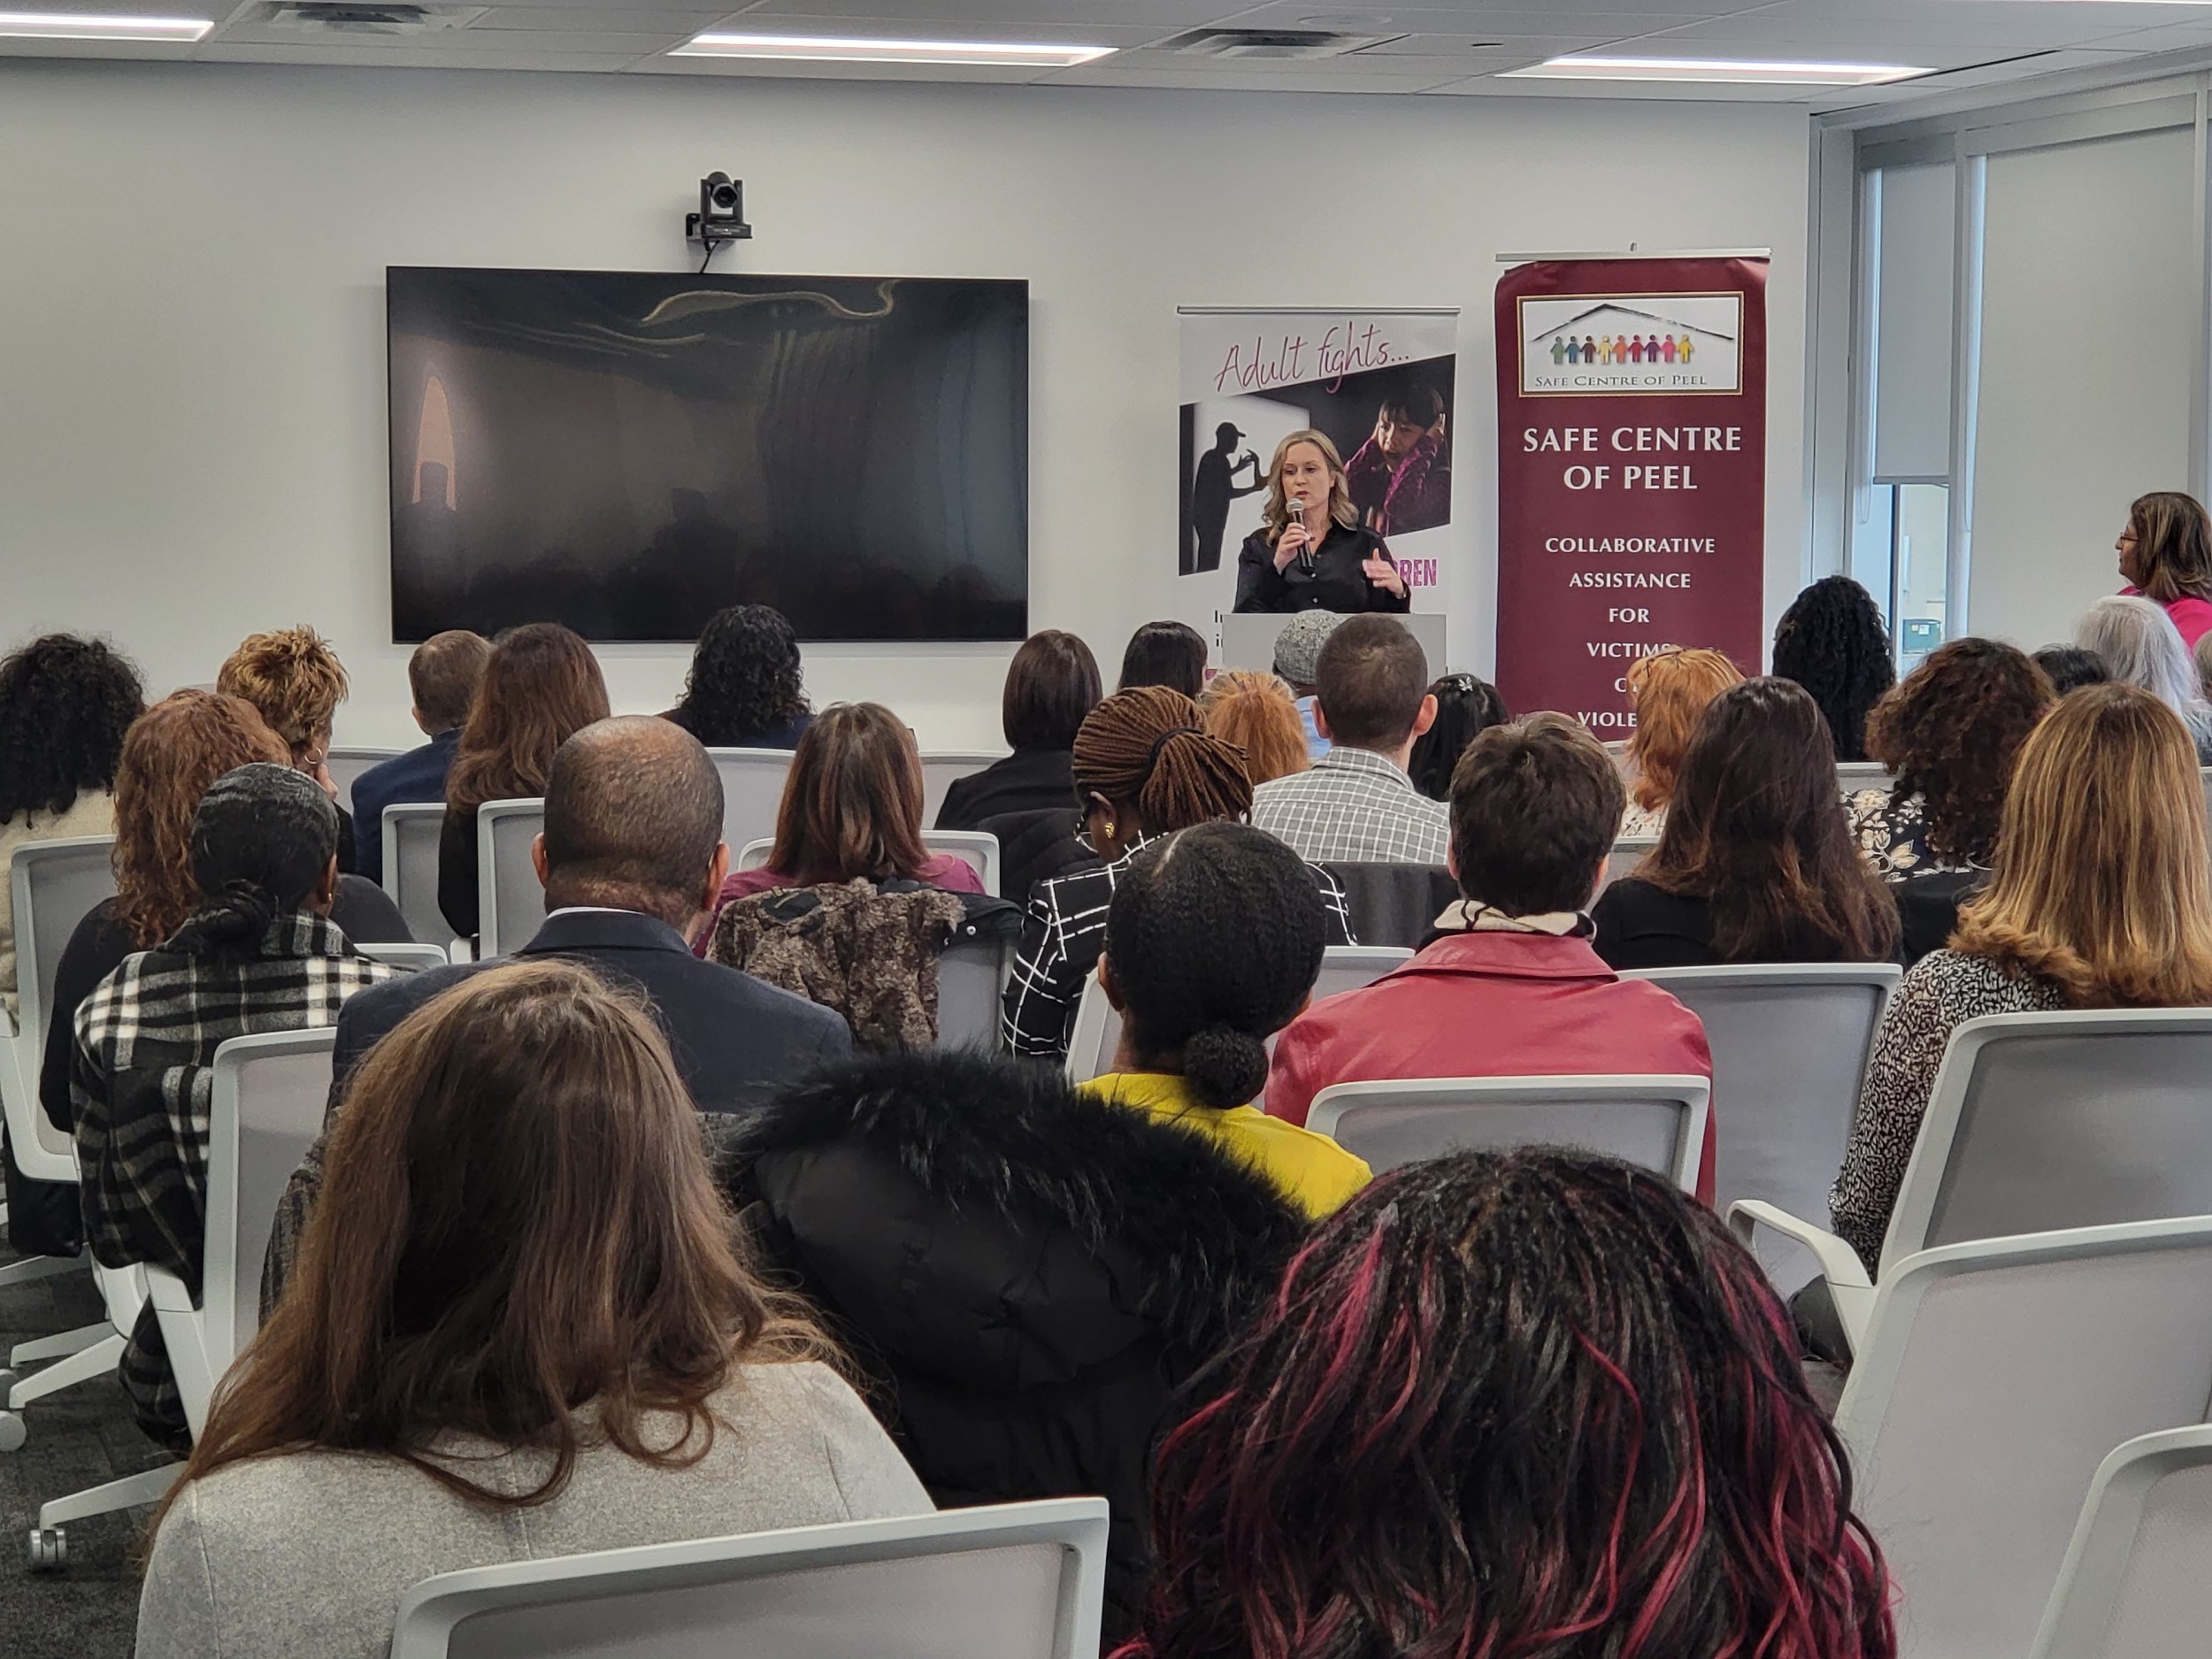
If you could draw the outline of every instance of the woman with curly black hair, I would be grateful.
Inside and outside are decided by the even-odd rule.
[[[111,834],[114,827],[112,791],[125,732],[143,709],[142,681],[136,667],[104,641],[57,634],[36,639],[0,663],[0,1002],[12,1021],[16,1011],[16,968],[12,910],[12,864],[15,849],[31,841]]]
[[[1868,759],[1864,735],[1866,715],[1896,681],[1888,634],[1881,612],[1865,588],[1847,577],[1824,576],[1804,589],[1780,618],[1775,633],[1771,673],[1801,685],[1812,695],[1827,721],[1838,762],[1857,762]]]
[[[689,731],[707,746],[794,749],[813,719],[802,680],[800,655],[792,626],[781,612],[767,605],[749,604],[726,608],[711,617],[699,636],[683,700],[664,717]]]
[[[1877,706],[1866,723],[1867,749],[1895,776],[1892,788],[1859,791],[1848,800],[1855,837],[1898,899],[1908,964],[1942,947],[1954,927],[1960,899],[1986,879],[2015,763],[2028,735],[2056,703],[2056,695],[2047,677],[2032,658],[2010,645],[1970,636],[1941,645]]]

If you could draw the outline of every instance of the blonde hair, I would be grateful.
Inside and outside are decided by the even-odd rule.
[[[334,650],[311,626],[303,626],[248,636],[221,666],[215,687],[219,694],[239,697],[254,706],[272,730],[289,746],[295,764],[304,758],[308,750],[328,741],[337,704],[348,695],[349,680]]]
[[[1701,715],[1716,696],[1744,678],[1726,655],[1710,649],[1674,649],[1637,659],[1625,675],[1637,723],[1625,751],[1636,774],[1632,794],[1636,804],[1649,812],[1667,803],[1671,797],[1678,771]]]
[[[1311,428],[1292,432],[1278,444],[1269,466],[1267,495],[1262,515],[1266,543],[1271,548],[1291,520],[1282,480],[1282,471],[1289,449],[1303,442],[1319,449],[1329,468],[1331,478],[1329,505],[1330,517],[1338,524],[1348,528],[1357,526],[1358,513],[1351,500],[1343,459],[1331,439],[1323,432]]]
[[[2193,743],[2179,718],[2153,694],[2128,684],[2082,687],[2064,698],[2025,740],[2006,802],[1991,882],[1962,907],[1950,948],[2055,981],[2075,1007],[2184,1006],[2212,1003],[2212,861],[2208,858],[2206,810]]]
[[[1234,670],[1216,675],[1198,698],[1209,733],[1242,749],[1247,776],[1253,786],[1310,769],[1310,761],[1303,726],[1290,687],[1275,674],[1263,671]]]

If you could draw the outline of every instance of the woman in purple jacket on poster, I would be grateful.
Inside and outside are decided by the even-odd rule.
[[[1450,466],[1445,442],[1447,419],[1442,397],[1432,387],[1416,382],[1386,397],[1379,410],[1374,434],[1346,464],[1346,481],[1361,523],[1382,535],[1416,532],[1448,522],[1450,508]]]

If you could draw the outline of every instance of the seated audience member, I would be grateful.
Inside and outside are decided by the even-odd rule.
[[[1757,1263],[1705,1207],[1629,1165],[1578,1152],[1466,1152],[1390,1171],[1322,1227],[1275,1295],[1194,1392],[1153,1471],[1154,1583],[1125,1659],[1212,1659],[1229,1655],[1546,1655],[1671,1659],[1758,1654],[1768,1659],[1895,1659],[1891,1589],[1878,1546],[1852,1510],[1845,1449],[1806,1385],[1786,1318]]]
[[[1125,691],[1148,686],[1164,686],[1194,700],[1202,687],[1208,651],[1204,640],[1197,632],[1181,622],[1155,621],[1141,626],[1126,645],[1117,690]]]
[[[491,650],[490,641],[470,631],[449,630],[434,635],[412,652],[408,666],[413,719],[429,740],[425,745],[375,764],[356,778],[351,792],[357,870],[373,879],[382,879],[382,815],[387,805],[444,802],[447,778],[472,702]]]
[[[1635,724],[1625,750],[1625,770],[1629,781],[1629,803],[1618,835],[1624,841],[1655,840],[1664,826],[1667,803],[1671,795],[1685,752],[1701,716],[1712,699],[1743,678],[1732,661],[1719,650],[1670,649],[1632,663],[1625,676]]]
[[[1386,616],[1348,618],[1323,647],[1318,664],[1318,724],[1333,746],[1309,772],[1255,787],[1251,822],[1286,841],[1304,858],[1317,862],[1399,862],[1436,865],[1443,863],[1448,841],[1448,816],[1443,804],[1420,795],[1405,772],[1413,742],[1432,725],[1436,712],[1421,646],[1402,625]]]
[[[1897,780],[1892,788],[1859,791],[1848,801],[1854,832],[1861,850],[1890,883],[1898,903],[1908,964],[1943,945],[1953,929],[1961,896],[1985,879],[1994,849],[2006,795],[2021,745],[2056,702],[2047,678],[2030,657],[2010,645],[1970,636],[1939,646],[1875,708],[1866,728],[1869,750]]]
[[[556,624],[531,624],[507,630],[494,642],[449,773],[439,851],[438,904],[447,924],[464,938],[474,938],[480,926],[477,810],[488,801],[541,796],[555,753],[573,733],[609,716],[609,702],[601,670],[588,645],[571,630]]]
[[[72,1127],[70,1082],[75,1013],[95,987],[134,953],[157,948],[219,894],[203,894],[196,875],[191,827],[204,796],[218,778],[250,763],[289,764],[288,749],[248,703],[232,697],[190,688],[174,693],[146,711],[126,733],[115,780],[115,895],[90,910],[73,931],[59,962],[40,1080],[41,1106],[58,1128]],[[339,878],[328,919],[352,943],[407,942],[411,933],[391,899],[366,878],[349,873]]]
[[[1278,1041],[1265,1097],[1268,1115],[1303,1125],[1316,1094],[1334,1083],[1440,1077],[1551,1075],[1574,1073],[1712,1075],[1709,1052],[1700,1019],[1657,985],[1620,979],[1592,949],[1586,909],[1604,868],[1624,793],[1613,761],[1587,729],[1561,715],[1542,713],[1482,733],[1461,760],[1453,781],[1451,865],[1463,898],[1438,918],[1438,933],[1409,962],[1367,987],[1323,999],[1293,1019]],[[1712,1195],[1713,1153],[1709,1117],[1701,1194]]]
[[[1253,796],[1239,750],[1205,732],[1196,703],[1164,687],[1148,687],[1109,696],[1086,718],[1073,749],[1073,774],[1084,812],[1083,837],[1102,862],[1038,884],[1030,895],[1018,948],[1004,994],[1002,1027],[1007,1048],[1017,1056],[1064,1058],[1079,998],[1100,955],[1112,894],[1134,850],[1153,837],[1210,821],[1244,818]],[[1317,864],[1307,866],[1324,902],[1327,944],[1353,943],[1344,895],[1334,877]]]
[[[2147,597],[2165,611],[2186,645],[2192,648],[2212,629],[2212,517],[2196,499],[2178,491],[2148,493],[2131,503],[2128,521],[2116,542],[2120,572],[2128,583],[2124,594]]]
[[[2208,645],[2206,641],[2212,639],[2212,631],[2200,636],[2191,652],[2196,666],[2200,688],[2208,699],[2212,699],[2212,645]]]
[[[1855,846],[1833,763],[1821,741],[1824,718],[1806,690],[1787,680],[1761,678],[1744,681],[1717,696],[1702,715],[1685,756],[1658,846],[1633,872],[1608,886],[1593,910],[1597,954],[1616,969],[1735,963],[1866,962],[1894,960],[1900,934],[1895,901]]]
[[[2093,603],[2078,626],[2077,645],[2094,652],[2108,667],[2112,680],[2146,689],[2171,710],[2189,731],[2200,765],[2212,764],[2212,704],[2207,702],[2192,656],[2165,611],[2147,598],[2111,595]]]
[[[2108,667],[2095,652],[2074,646],[2054,644],[2033,652],[2033,660],[2050,680],[2056,694],[2062,697],[2083,685],[2108,683],[2112,677]]]
[[[1214,822],[1150,842],[1133,857],[1112,895],[1098,973],[1109,1002],[1124,1018],[1110,1071],[1083,1086],[1090,1094],[1217,1141],[1241,1162],[1271,1179],[1310,1217],[1330,1214],[1371,1178],[1367,1164],[1328,1139],[1264,1114],[1251,1106],[1269,1080],[1269,1056],[1263,1043],[1304,1008],[1323,961],[1323,907],[1302,862],[1279,841],[1249,826]]]
[[[1512,717],[1496,687],[1475,675],[1459,672],[1439,679],[1429,687],[1429,695],[1436,700],[1437,715],[1428,730],[1414,741],[1407,770],[1417,789],[1428,799],[1448,803],[1452,776],[1460,757],[1481,732],[1509,722]]]
[[[294,766],[313,778],[339,808],[341,825],[339,856],[342,874],[357,872],[354,824],[326,765],[336,707],[349,694],[348,676],[333,649],[313,628],[302,624],[288,629],[250,635],[219,668],[215,690],[249,702],[288,747]],[[376,879],[381,871],[364,872]]]
[[[1848,577],[1837,575],[1821,578],[1801,592],[1778,621],[1773,641],[1772,675],[1801,685],[1811,695],[1826,720],[1837,762],[1861,762],[1868,758],[1863,740],[1865,717],[1896,680],[1889,638],[1880,610],[1864,588]]]
[[[1291,687],[1307,741],[1310,761],[1317,761],[1332,745],[1319,732],[1315,715],[1318,657],[1329,636],[1347,619],[1345,613],[1323,611],[1308,611],[1296,613],[1284,626],[1273,647],[1272,665],[1275,673]]]
[[[1220,1140],[1071,1089],[1059,1071],[964,1053],[935,1052],[864,1059],[801,1087],[742,1129],[744,1153],[724,1159],[725,1187],[757,1226],[763,1256],[820,1309],[870,1375],[865,1393],[938,1503],[948,1506],[1102,1494],[1110,1504],[1105,1624],[1108,1647],[1130,1625],[1143,1584],[1147,1461],[1176,1393],[1266,1299],[1308,1229],[1297,1205]]]
[[[0,661],[0,1005],[12,1020],[17,1014],[17,977],[12,906],[12,864],[16,849],[37,841],[108,835],[114,831],[113,787],[126,732],[143,710],[142,687],[136,668],[104,641],[52,634],[37,639]]]
[[[929,1498],[896,1448],[827,1363],[823,1336],[748,1268],[710,1175],[687,1095],[660,1033],[642,1008],[573,964],[503,962],[417,1010],[365,1063],[333,1135],[327,1190],[305,1237],[297,1282],[240,1359],[157,1518],[139,1609],[141,1658],[372,1659],[388,1651],[399,1598],[422,1578],[463,1567],[928,1511]]]
[[[88,1239],[97,1261],[114,1269],[145,1263],[170,1270],[197,1292],[204,1220],[208,1119],[217,1048],[232,1036],[331,1025],[348,996],[397,972],[362,956],[328,918],[337,883],[338,811],[311,778],[285,764],[253,763],[225,773],[209,787],[191,822],[191,857],[203,906],[159,946],[130,956],[96,987],[76,1013],[70,1087]],[[119,1371],[142,1429],[173,1448],[186,1438],[183,1409],[150,1305],[132,1331]]]
[[[1248,780],[1255,786],[1309,770],[1310,763],[1303,729],[1287,685],[1272,673],[1234,669],[1214,676],[1198,699],[1209,732],[1242,750]]]
[[[2003,810],[1989,882],[1962,904],[1952,941],[1911,967],[1888,1006],[1877,1037],[1847,1152],[1830,1201],[1835,1228],[1872,1272],[1950,1034],[1965,1021],[1985,1015],[2058,1009],[2212,1005],[2212,898],[2208,898],[2205,804],[2193,748],[2178,719],[2154,696],[2131,686],[2089,686],[2068,695],[2025,739]]]
[[[1047,629],[1029,637],[1015,653],[1006,677],[1002,701],[1002,730],[1013,753],[978,772],[952,782],[937,815],[935,827],[945,830],[975,830],[988,817],[1050,809],[1072,810],[1075,798],[1071,770],[1071,746],[1083,718],[1101,699],[1101,678],[1089,647],[1075,634]]]
[[[801,657],[793,627],[782,612],[766,604],[727,606],[710,618],[699,636],[682,701],[664,716],[711,748],[795,749],[813,718],[803,686]]]
[[[955,854],[929,852],[921,841],[923,787],[919,757],[911,730],[895,713],[877,703],[835,703],[815,720],[798,744],[780,805],[773,846],[764,865],[730,873],[720,887],[716,908],[749,895],[779,888],[846,883],[853,880],[918,882],[957,892],[982,893],[981,879],[972,865]],[[699,949],[704,955],[708,930],[703,930]]]

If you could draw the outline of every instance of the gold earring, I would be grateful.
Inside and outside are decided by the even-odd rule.
[[[1115,821],[1110,818],[1103,823],[1102,829],[1103,835],[1110,838],[1115,834],[1117,827]]]

